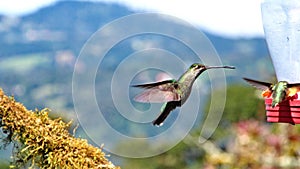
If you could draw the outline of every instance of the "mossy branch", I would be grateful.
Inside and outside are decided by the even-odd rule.
[[[35,112],[27,110],[21,103],[15,101],[13,97],[9,97],[5,95],[2,89],[0,89],[0,113],[1,127],[3,132],[7,134],[6,138],[9,142],[13,142],[16,150],[13,155],[14,161],[11,167],[14,168],[14,167],[18,168],[22,165],[30,165],[33,169],[34,167],[45,168],[103,168],[108,169],[117,168],[106,157],[101,148],[94,147],[87,142],[87,140],[73,137],[68,131],[70,123],[66,124],[60,119],[51,120],[48,116],[48,109]]]

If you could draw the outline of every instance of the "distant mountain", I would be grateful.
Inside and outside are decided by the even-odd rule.
[[[53,5],[43,8],[31,14],[20,17],[8,22],[6,17],[0,15],[0,22],[3,27],[8,24],[9,29],[3,30],[0,29],[0,36],[2,37],[0,40],[0,56],[5,56],[28,53],[47,51],[59,50],[68,48],[78,52],[88,37],[103,25],[120,17],[134,13],[135,12],[124,6],[111,3],[72,1],[59,1]],[[247,43],[262,55],[266,55],[267,51],[265,43],[263,39],[246,39],[242,40],[238,39],[228,39],[206,33],[209,38],[213,43],[220,53],[228,54],[235,50],[235,44],[243,43]]]
[[[56,76],[50,76],[56,79],[63,74],[57,74],[57,72],[73,72],[74,57],[78,56],[81,49],[84,44],[93,33],[106,24],[120,17],[135,13],[135,12],[122,5],[111,3],[94,2],[72,1],[60,1],[52,5],[45,7],[33,13],[17,18],[13,18],[0,15],[0,67],[2,61],[6,58],[10,58],[12,65],[15,65],[14,58],[20,61],[19,57],[26,56],[30,58],[34,58],[41,57],[43,61],[47,60],[43,66],[37,64],[33,65],[32,63],[38,63],[33,61],[28,64],[22,63],[22,66],[11,66],[11,69],[3,69],[8,65],[2,62],[2,71],[12,71],[27,70],[31,75],[38,74],[34,70],[38,68],[40,73],[51,74],[55,71]],[[221,58],[224,64],[235,65],[239,70],[236,75],[241,76],[258,76],[267,77],[274,72],[273,70],[264,38],[240,39],[230,39],[205,33],[215,47]],[[132,40],[122,46],[117,46],[115,51],[117,56],[116,60],[119,61],[128,54],[133,53]],[[172,45],[158,38],[154,38],[160,45],[177,51],[184,56],[186,51],[178,49],[176,45]],[[5,78],[1,76],[4,85],[13,84],[18,83],[13,80],[11,75],[5,74],[10,77]],[[34,85],[34,80],[29,84]],[[147,43],[147,37],[141,40],[146,40]],[[39,84],[44,82],[38,81]]]
[[[7,72],[0,76],[0,84],[4,87],[11,88],[15,85],[26,82],[27,93],[32,87],[50,82],[60,82],[67,84],[64,80],[71,79],[71,77],[75,60],[84,44],[93,33],[106,24],[120,17],[135,13],[135,12],[122,5],[110,3],[74,1],[60,1],[52,5],[45,7],[33,13],[17,18],[13,18],[0,15],[0,72]],[[234,65],[239,69],[232,80],[236,79],[240,76],[255,76],[268,77],[273,71],[266,44],[264,39],[260,38],[246,39],[230,39],[205,33],[215,47],[221,58],[224,64]],[[108,69],[112,69],[111,63],[116,65],[122,58],[133,52],[132,46],[133,40],[115,47],[115,52],[111,58],[115,58],[114,62],[108,62],[111,64],[105,64]],[[186,50],[180,48],[156,37],[149,37],[142,37],[141,42],[150,43],[155,40],[159,47],[162,46],[174,51],[181,55],[187,55]],[[42,78],[46,81],[32,79],[29,81],[24,79],[29,73],[32,77],[37,76],[48,75]],[[33,60],[42,60],[43,65]],[[19,58],[28,58],[27,61]],[[18,72],[22,72],[21,76]],[[15,76],[19,78],[11,78]]]
[[[68,1],[61,1],[53,5],[43,8],[31,14],[17,18],[12,18],[16,21],[14,23],[8,22],[9,18],[2,17],[0,21],[2,25],[10,24],[8,29],[0,31],[0,36],[2,37],[0,40],[0,56],[4,56],[40,52],[46,52],[65,49],[70,49],[78,53],[83,44],[88,38],[93,33],[103,25],[115,19],[133,13],[133,11],[131,11],[125,7],[115,4],[90,2]]]

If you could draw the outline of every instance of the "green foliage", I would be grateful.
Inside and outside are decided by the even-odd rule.
[[[229,127],[233,123],[238,122],[242,120],[253,119],[264,120],[265,115],[264,108],[264,102],[259,92],[254,88],[250,86],[247,86],[239,84],[228,85],[226,96],[226,104],[224,110],[222,119],[219,124],[219,126],[215,132],[214,134],[214,138],[222,138],[229,135],[230,131],[228,130],[223,130]],[[211,105],[209,103],[206,108],[205,112],[208,112],[208,110]],[[214,91],[212,92],[216,92],[216,95],[220,95],[217,93],[222,93],[224,91]],[[217,99],[219,98],[221,97],[217,97]]]
[[[180,142],[180,143],[170,150],[160,155],[148,158],[138,159],[127,159],[124,163],[122,168],[127,169],[142,169],[140,168],[147,169],[195,169],[202,168],[202,165],[204,157],[204,151],[198,148],[195,144],[191,144],[186,142]]]
[[[264,102],[262,97],[257,89],[254,88],[250,86],[246,86],[237,84],[233,85],[228,86],[227,90],[227,94],[226,103],[223,115],[223,119],[221,119],[227,123],[237,122],[241,120],[246,120],[252,118],[256,119],[260,119],[262,116],[263,111],[257,111],[261,109],[264,110]],[[214,92],[218,92],[220,91],[216,91]]]
[[[9,166],[10,166],[8,162],[3,160],[0,160],[0,168],[3,169],[9,168]]]

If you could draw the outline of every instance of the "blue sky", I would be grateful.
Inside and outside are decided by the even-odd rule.
[[[219,0],[152,0],[93,0],[95,1],[101,1],[110,3],[113,2],[125,5],[133,9],[164,13],[183,19],[209,32],[225,36],[236,37],[252,37],[263,36],[263,30],[261,18],[261,10],[260,5],[262,0],[227,0],[225,1]],[[44,6],[49,5],[57,1],[58,0],[31,0],[25,1],[15,0],[3,1],[0,1],[0,13],[8,15],[20,15],[32,12]]]

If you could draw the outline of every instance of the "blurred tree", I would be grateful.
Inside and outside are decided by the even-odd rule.
[[[196,169],[204,167],[202,165],[204,157],[204,151],[200,149],[194,144],[190,142],[183,141],[170,150],[160,155],[148,158],[133,159],[129,159],[129,158],[124,161],[122,168],[125,169],[142,169],[140,168],[147,169]]]
[[[234,123],[243,120],[252,119],[265,120],[265,114],[264,107],[265,105],[262,97],[259,90],[258,92],[254,87],[238,84],[228,85],[226,96],[226,101],[222,119],[219,124],[219,126],[215,132],[213,138],[219,139],[229,135],[230,130],[225,129],[229,127]],[[207,113],[203,116],[206,117],[210,106],[211,106],[209,101],[204,112]],[[213,91],[217,95],[223,91]],[[217,97],[217,99],[220,98],[221,97]]]
[[[9,162],[6,161],[1,159],[0,162],[0,168],[2,169],[7,168],[11,167],[10,166]]]
[[[261,94],[260,96],[260,91],[257,91],[254,87],[241,85],[239,84],[236,84],[228,86],[227,91],[227,95],[225,108],[224,110],[222,122],[230,123],[239,121],[249,119],[249,118],[260,119],[264,117],[263,113],[264,111],[264,104]],[[218,93],[220,91],[213,91]]]

